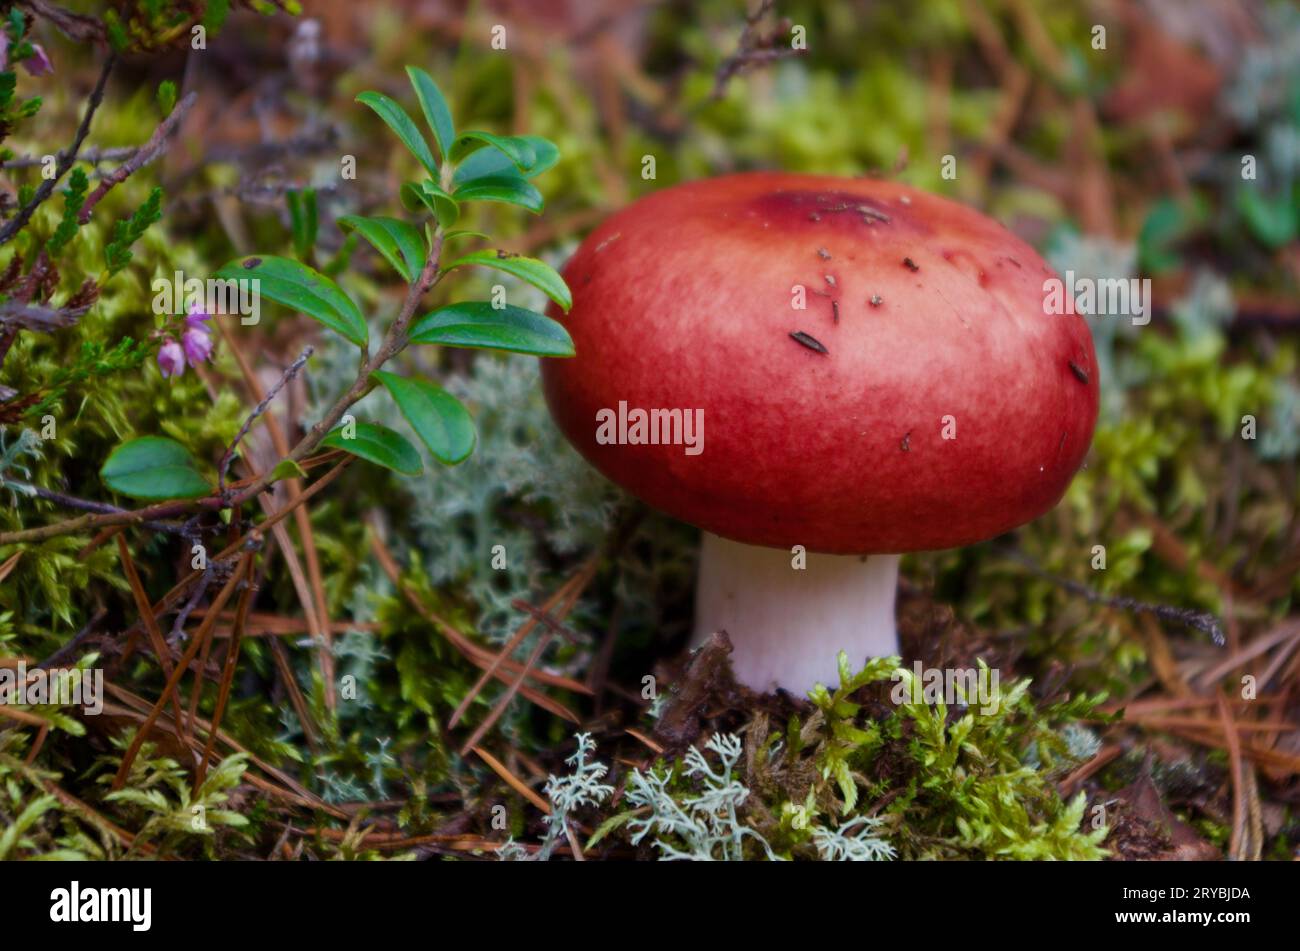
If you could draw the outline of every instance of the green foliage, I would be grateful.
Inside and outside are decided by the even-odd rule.
[[[454,138],[454,124],[450,109],[441,91],[426,71],[416,67],[408,66],[406,70],[419,102],[427,125],[433,135],[439,151],[444,158],[448,157],[449,148]]]
[[[357,96],[357,101],[366,105],[376,112],[396,135],[405,147],[412,152],[431,176],[438,176],[438,166],[427,143],[413,122],[400,105],[386,95],[368,90]]]
[[[230,0],[207,0],[202,21],[209,30],[215,32],[221,30],[230,11]]]
[[[487,302],[471,301],[451,304],[425,315],[413,324],[410,335],[411,342],[504,351],[544,356],[574,356],[573,343],[567,331],[557,322],[525,308],[508,305],[497,307]]]
[[[49,790],[49,785],[59,774],[25,763],[25,753],[31,737],[20,731],[7,730],[0,733],[0,829],[0,861],[39,856],[48,860],[70,860],[103,859],[112,853],[112,844],[104,838],[97,837],[89,826],[62,808],[57,798]]]
[[[146,200],[128,219],[118,222],[114,225],[111,241],[104,247],[104,260],[110,276],[119,272],[129,264],[133,255],[131,248],[143,235],[150,226],[161,219],[162,188],[154,188]]]
[[[322,446],[344,450],[378,465],[408,476],[419,475],[423,470],[423,464],[417,451],[405,438],[395,431],[376,424],[360,422],[350,423],[345,422],[327,435],[322,441]]]
[[[822,779],[834,779],[843,799],[842,812],[851,813],[858,801],[857,786],[853,776],[851,760],[871,756],[880,745],[881,737],[878,727],[873,723],[862,729],[854,724],[861,707],[848,699],[864,686],[884,679],[898,666],[899,657],[874,658],[858,673],[852,673],[846,653],[841,652],[837,658],[840,686],[832,694],[820,683],[808,695],[825,720],[828,736],[822,749],[820,762]],[[794,717],[788,729],[792,750],[797,753],[802,743],[801,726]]]
[[[444,162],[441,168],[416,124],[396,101],[378,92],[362,92],[356,99],[376,112],[431,176],[426,182],[403,184],[400,197],[407,210],[431,212],[436,223],[426,225],[436,238],[426,243],[417,227],[395,218],[350,215],[340,218],[340,226],[363,236],[412,287],[413,301],[430,286],[424,274],[438,261],[427,256],[442,249],[446,229],[459,215],[460,201],[484,200],[524,206],[537,213],[543,208],[540,193],[523,178],[555,163],[559,151],[539,137],[498,136],[473,130],[456,135],[446,99],[426,72],[410,66],[407,73]],[[385,356],[414,342],[520,351],[549,356],[572,356],[572,343],[565,331],[547,317],[516,306],[492,315],[473,304],[428,315],[395,340]],[[368,327],[359,307],[335,281],[303,264],[280,257],[251,255],[227,264],[216,275],[227,280],[257,280],[265,296],[310,316],[368,352]],[[406,421],[437,460],[449,466],[463,461],[474,449],[474,427],[468,412],[449,392],[427,380],[411,379],[367,363],[365,370],[392,395]],[[377,424],[361,423],[337,427],[323,442],[404,474],[418,474],[423,468],[413,447],[399,434]],[[542,290],[565,310],[572,306],[571,293],[557,272],[543,261],[498,251],[479,251],[467,254],[438,269],[437,279],[458,268],[481,266],[504,271]],[[316,240],[315,192],[289,193],[293,238],[299,257],[308,257]],[[485,152],[494,153],[508,164],[510,172],[467,180],[454,197],[444,190],[455,178],[456,164]]]
[[[374,375],[389,392],[409,424],[432,454],[441,462],[450,465],[463,461],[473,450],[475,439],[473,420],[463,405],[443,389],[427,381],[409,379],[382,371],[376,371]]]
[[[184,0],[146,0],[142,2],[119,5],[103,12],[102,25],[111,47],[119,53],[148,51],[191,42],[195,30],[201,26],[209,39],[219,33],[230,13],[230,0],[205,0],[195,3]],[[254,3],[249,6],[265,15],[286,11],[292,12],[293,3],[288,0],[279,0],[275,3]]]
[[[368,328],[364,317],[354,301],[331,279],[308,266],[285,257],[250,255],[227,264],[216,272],[215,277],[224,280],[257,280],[260,294],[289,308],[306,314],[363,349],[369,340]]]
[[[336,672],[355,677],[359,696],[328,715],[315,652],[286,637],[291,672],[319,723],[315,751],[276,684],[281,675],[267,637],[249,638],[223,730],[333,803],[405,799],[391,814],[405,832],[434,832],[446,823],[445,798],[465,794],[470,805],[513,795],[479,764],[459,760],[446,720],[481,672],[434,632],[370,559],[363,515],[380,508],[407,587],[462,633],[499,645],[519,623],[510,601],[554,590],[606,536],[621,497],[558,437],[539,394],[537,361],[489,352],[563,350],[562,325],[540,317],[548,298],[524,280],[500,311],[485,302],[498,269],[475,266],[447,276],[415,314],[408,347],[384,371],[437,382],[473,414],[478,441],[470,458],[429,478],[389,480],[354,471],[310,507],[331,620],[371,626],[334,635]],[[740,28],[734,6],[709,0],[687,13],[669,4],[652,12],[645,69],[653,85],[672,77],[662,104],[632,87],[620,140],[606,135],[607,119],[564,65],[512,90],[508,57],[464,58],[455,65],[458,114],[468,125],[507,130],[520,115],[564,150],[535,141],[528,171],[487,142],[447,163],[457,133],[446,100],[412,69],[411,119],[429,127],[437,174],[403,152],[395,164],[408,221],[322,200],[321,218],[350,230],[342,245],[326,227],[306,257],[305,231],[249,211],[254,246],[298,259],[337,283],[376,332],[386,319],[392,272],[412,284],[435,238],[459,255],[466,240],[519,239],[540,170],[553,207],[581,213],[627,200],[617,187],[645,153],[659,157],[657,182],[630,179],[633,196],[685,178],[759,166],[856,175],[911,155],[901,180],[969,198],[1030,230],[1069,223],[1069,205],[1047,189],[997,176],[940,181],[930,95],[946,85],[898,50],[966,70],[979,50],[958,4],[878,5],[852,23],[839,8],[796,3],[788,13],[820,38],[809,55],[735,77],[719,102],[709,100],[714,71]],[[1054,513],[1017,531],[1013,542],[1044,570],[1110,593],[1216,610],[1222,596],[1194,565],[1216,566],[1249,588],[1285,563],[1291,534],[1300,396],[1294,339],[1232,326],[1216,283],[1200,280],[1144,329],[1094,323],[1106,406],[1088,462]],[[1055,779],[1097,745],[1090,714],[1022,695],[1001,726],[959,709],[885,707],[875,674],[821,693],[812,713],[791,724],[751,720],[730,776],[748,792],[734,821],[760,835],[777,857],[827,860],[1097,855],[1087,805],[1055,796]],[[0,381],[32,396],[0,438],[3,531],[38,524],[67,513],[29,493],[31,485],[104,499],[98,466],[121,441],[152,432],[176,440],[208,471],[249,410],[229,389],[214,401],[193,375],[164,381],[153,366],[148,278],[181,269],[203,274],[228,240],[212,217],[188,233],[165,221],[134,243],[134,257],[75,328],[16,340]],[[1238,292],[1290,299],[1285,250],[1269,250],[1287,218],[1276,206],[1251,219],[1259,199],[1281,203],[1293,166],[1284,140],[1296,121],[1294,30],[1278,25],[1249,50],[1230,91],[1236,137],[1230,163],[1209,156],[1178,200],[1143,199],[1132,171],[1150,169],[1139,130],[1100,127],[1098,143],[1124,201],[1116,233],[1141,235],[1091,272],[1077,263],[1100,243],[1080,238],[1053,264],[1096,276],[1170,276],[1209,260]],[[1128,689],[1152,676],[1140,636],[1124,613],[1085,602],[986,546],[908,557],[907,575],[988,631],[1017,632],[1025,674],[1067,669],[1069,690]],[[158,818],[145,843],[169,840],[163,857],[240,854],[245,838],[184,831],[181,792],[152,778],[165,768],[135,769],[126,788],[159,789],[167,805],[107,798],[85,766],[105,736],[54,730],[30,766],[31,730],[0,730],[0,830],[19,826],[6,857],[121,857],[127,848],[85,813],[47,798],[55,781],[131,832]],[[580,640],[551,654],[552,669],[583,670],[620,604],[612,680],[627,683],[682,636],[694,571],[692,530],[649,514],[623,553],[609,560],[566,619]],[[82,626],[97,602],[131,611],[111,544],[82,555],[90,537],[75,536],[30,546],[0,589],[0,655],[48,656]],[[593,802],[568,825],[599,829],[588,849],[627,839],[631,820],[686,811],[710,786],[683,761],[659,763],[669,801],[641,812]],[[359,344],[327,330],[308,369],[309,419],[317,419],[355,381]],[[984,139],[1002,102],[998,88],[978,81],[952,83],[943,106],[955,154]],[[553,768],[567,728],[517,699],[494,728],[495,737]],[[1023,163],[1059,162],[1070,124],[1027,105],[1010,144]],[[109,229],[95,220],[56,244],[64,295],[100,268]],[[30,256],[62,232],[79,167],[5,252]],[[89,146],[144,142],[157,118],[148,89],[139,109],[100,113]],[[1087,18],[1070,4],[1043,20],[1064,51],[1070,88],[1091,90],[1110,66],[1078,62],[1068,47]],[[26,155],[48,148],[23,117],[34,108],[12,71],[0,73],[0,117]],[[398,22],[368,63],[349,69],[342,82],[392,69],[427,39]],[[282,563],[270,560],[256,610],[299,614],[297,593]],[[151,594],[163,591],[177,565],[177,547],[153,542],[137,553]],[[362,406],[366,422],[412,432],[387,386],[376,385]],[[1293,580],[1281,596],[1237,607],[1243,624],[1286,615],[1300,593]],[[114,46],[149,48],[161,38],[123,5]],[[310,843],[316,855],[369,858],[363,819],[337,843]],[[148,191],[132,178],[105,198],[105,217],[129,217]],[[148,696],[162,684],[155,665],[136,660],[117,679]],[[653,838],[689,854],[684,838],[656,830],[640,840],[644,854],[663,854]],[[472,729],[499,694],[489,687],[469,709],[461,727]],[[554,265],[579,235],[566,225],[557,246],[535,253]],[[242,792],[214,808],[242,812],[256,835],[259,805],[244,809]],[[1159,530],[1177,538],[1192,565],[1169,563]],[[1260,181],[1242,182],[1238,151],[1260,158]],[[37,79],[48,105],[63,108],[62,84]],[[364,232],[333,211],[358,211],[381,228]],[[40,180],[13,168],[21,203]],[[1107,570],[1089,569],[1089,550],[1104,540]],[[1243,414],[1259,419],[1259,440],[1240,438]],[[191,4],[211,26],[227,4]],[[56,440],[35,436],[48,412],[59,423]],[[768,857],[756,839],[742,833],[746,858]],[[1196,826],[1217,842],[1224,827],[1203,817]],[[1289,832],[1275,838],[1268,852],[1289,857]],[[505,569],[490,566],[495,544],[510,552]],[[407,435],[410,452],[435,458],[423,441]],[[723,773],[716,750],[701,749],[709,769]],[[255,849],[260,856],[281,831],[272,826]],[[289,180],[316,181],[305,161]],[[509,809],[519,839],[525,808]],[[624,784],[620,769],[594,784]]]
[[[164,118],[170,115],[175,106],[177,99],[177,88],[173,80],[164,80],[159,85],[156,95],[157,104],[161,113]]]
[[[17,98],[17,77],[16,70],[19,64],[32,58],[36,54],[33,45],[26,35],[26,23],[20,10],[16,7],[9,10],[0,28],[6,33],[7,49],[7,60],[4,70],[0,72],[0,142],[40,111],[42,104],[42,97],[36,96],[25,99]],[[0,158],[9,158],[13,154],[7,148],[0,151]]]
[[[186,448],[173,440],[161,437],[146,436],[124,443],[112,452],[101,469],[101,475],[105,483],[113,490],[133,498],[151,500],[192,498],[208,494],[211,486],[198,470],[196,460]]]
[[[80,794],[94,806],[61,799],[53,793],[65,778],[61,773],[24,762],[31,735],[8,729],[0,733],[0,851],[0,860],[31,857],[80,860],[126,857],[125,844],[104,820],[136,828],[130,850],[157,849],[160,857],[194,857],[196,853],[210,855],[216,831],[248,829],[250,820],[229,806],[232,791],[238,787],[247,764],[247,754],[235,754],[214,765],[196,792],[188,771],[171,758],[158,755],[153,743],[146,742],[134,762],[123,790],[107,791],[131,736],[112,737],[117,752],[99,757],[87,773],[98,776],[94,784],[104,789],[102,796],[93,788]],[[17,707],[46,721],[52,731],[46,745],[53,744],[59,732],[78,737],[86,733],[75,706]],[[83,677],[97,662],[97,654],[87,654],[70,673]]]
[[[408,284],[416,279],[423,267],[427,252],[424,240],[419,230],[409,223],[391,217],[373,217],[369,218],[353,215],[344,215],[337,220],[341,228],[356,231],[389,262]]]
[[[1104,696],[1066,701],[1037,712],[1028,696],[1029,681],[1022,680],[994,694],[995,712],[971,709],[955,721],[943,703],[929,704],[907,700],[900,704],[900,715],[911,722],[912,732],[907,751],[920,769],[905,793],[889,806],[889,813],[904,817],[904,829],[924,828],[914,817],[924,817],[936,856],[954,849],[990,858],[1031,859],[1101,859],[1107,854],[1100,844],[1109,832],[1105,825],[1084,833],[1080,828],[1087,802],[1082,792],[1068,804],[1062,803],[1052,781],[1071,763],[1068,743],[1054,726],[1064,720],[1094,715]],[[906,697],[913,692],[913,672],[900,668],[899,673]],[[1026,761],[1031,751],[1046,765],[1030,766]]]
[[[300,189],[291,189],[286,194],[286,199],[290,213],[292,234],[295,251],[300,259],[309,259],[316,243],[318,234],[318,210],[316,190],[312,188]]]
[[[0,429],[0,488],[8,489],[11,493],[29,495],[33,494],[27,483],[16,481],[14,477],[20,474],[26,479],[31,479],[31,470],[21,462],[26,455],[39,458],[41,454],[41,441],[34,431],[29,429],[21,429],[15,439],[8,440],[4,431]]]
[[[896,667],[896,658],[875,659],[855,673],[841,653],[839,686],[833,691],[820,685],[809,694],[816,711],[804,722],[792,717],[783,730],[768,732],[764,714],[746,728],[766,738],[751,737],[747,772],[760,798],[740,814],[741,827],[754,830],[775,854],[793,858],[878,859],[899,855],[905,858],[1088,859],[1104,858],[1107,827],[1081,830],[1086,796],[1064,803],[1054,785],[1064,772],[1097,750],[1080,733],[1079,719],[1103,719],[1096,711],[1104,696],[1067,698],[1037,707],[1030,697],[1028,679],[1003,686],[981,663],[980,697],[963,697],[964,713],[949,708],[940,697],[929,697],[910,670]],[[677,815],[663,797],[683,802],[668,773],[658,772],[657,779],[630,777],[628,802],[651,806],[654,816]],[[723,758],[734,765],[738,743]],[[734,788],[732,799],[738,807],[745,801]],[[629,827],[645,833],[645,820]],[[880,705],[887,691],[889,707]]]
[[[104,381],[124,372],[139,369],[151,353],[149,348],[142,342],[124,336],[111,347],[106,347],[102,342],[94,340],[83,341],[68,365],[59,365],[47,378],[39,399],[24,412],[24,419],[33,421],[38,420],[61,401],[68,391],[90,380]]]
[[[572,307],[572,296],[566,284],[555,270],[540,260],[513,254],[499,250],[483,250],[469,253],[448,264],[444,270],[449,271],[456,268],[475,265],[495,269],[515,276],[539,289],[566,311]]]
[[[408,182],[403,184],[399,191],[399,198],[406,211],[417,212],[426,209],[434,216],[439,225],[445,229],[455,224],[460,215],[460,207],[456,200],[440,186],[432,181],[424,181],[419,183]]]
[[[233,754],[211,767],[199,788],[195,790],[188,770],[182,768],[175,759],[157,754],[150,743],[145,743],[131,765],[125,788],[105,793],[104,801],[121,807],[139,828],[133,848],[149,843],[173,854],[196,840],[207,855],[212,853],[213,840],[219,830],[244,830],[250,825],[248,819],[239,812],[226,808],[231,793],[239,784],[248,763],[247,753]],[[103,785],[111,784],[115,773],[106,771],[97,780]],[[116,766],[119,757],[102,757],[100,763],[105,766]]]
[[[560,155],[558,148],[547,139],[533,135],[511,136],[507,145],[511,154],[499,147],[481,148],[468,154],[456,169],[452,179],[458,196],[462,194],[462,188],[472,183],[489,179],[531,179],[550,169],[559,161]],[[479,144],[497,144],[480,138],[475,141]],[[529,160],[521,164],[521,158]]]
[[[88,188],[88,179],[83,169],[75,168],[69,175],[67,188],[63,191],[64,201],[64,211],[58,226],[47,242],[46,249],[52,257],[56,257],[75,236],[79,227],[78,216],[84,204]]]

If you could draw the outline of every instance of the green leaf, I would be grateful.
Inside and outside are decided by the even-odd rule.
[[[572,298],[569,289],[559,274],[550,266],[539,260],[502,251],[491,249],[472,252],[452,262],[443,270],[447,271],[464,266],[482,266],[503,271],[519,278],[535,286],[558,304],[566,312],[572,307]]]
[[[473,421],[465,407],[454,397],[441,388],[427,381],[410,379],[383,371],[376,371],[372,374],[386,387],[404,416],[420,438],[438,460],[447,464],[457,464],[472,454],[476,437]]]
[[[482,232],[470,230],[459,230],[450,232],[444,234],[444,243],[453,239],[468,238],[478,238],[490,240],[490,236]]]
[[[448,151],[455,137],[452,116],[447,103],[439,88],[427,72],[416,67],[408,66],[406,70],[419,102],[426,121],[444,159],[448,157]]]
[[[1245,220],[1252,235],[1270,249],[1279,248],[1294,241],[1300,228],[1300,202],[1292,205],[1284,188],[1281,194],[1272,195],[1266,194],[1252,183],[1238,188],[1236,195],[1237,209]]]
[[[453,177],[453,183],[458,184],[477,178],[507,174],[519,175],[520,171],[512,160],[497,148],[488,146],[473,152],[458,166]],[[533,148],[535,160],[525,173],[527,178],[533,178],[554,166],[559,160],[559,150],[551,141],[539,136],[516,136]]]
[[[638,810],[633,809],[616,814],[603,822],[595,831],[585,844],[583,849],[588,850],[592,849],[612,832],[617,830],[631,820],[638,817]]]
[[[451,147],[450,157],[453,162],[459,162],[475,150],[487,146],[492,146],[505,156],[522,173],[527,174],[538,161],[538,157],[530,138],[521,136],[500,136],[480,131],[468,131],[458,134]]]
[[[544,204],[543,196],[534,186],[525,179],[517,175],[498,175],[469,180],[455,189],[454,196],[457,201],[479,200],[501,202],[520,206],[537,215],[542,211]]]
[[[440,225],[444,228],[450,227],[459,217],[459,207],[455,199],[433,182],[426,181],[420,183],[404,182],[399,191],[400,199],[404,207],[410,211],[428,210],[433,214]]]
[[[117,447],[109,456],[100,471],[101,477],[111,489],[132,498],[148,500],[194,498],[210,493],[210,485],[198,471],[196,462],[188,450],[176,441],[164,437],[148,436],[129,441]]]
[[[162,218],[162,187],[155,187],[146,200],[128,219],[117,221],[114,225],[110,242],[104,248],[104,258],[109,274],[114,275],[126,267],[133,257],[132,245],[139,240],[151,225]]]
[[[410,331],[410,342],[438,345],[501,350],[542,356],[565,357],[574,355],[573,342],[564,327],[546,316],[521,307],[509,306],[498,309],[485,301],[455,303],[438,309],[418,319]]]
[[[216,272],[216,277],[231,280],[258,280],[261,294],[281,304],[307,314],[359,346],[366,347],[368,339],[368,329],[361,313],[354,302],[329,278],[309,267],[293,260],[275,256],[248,256],[228,263]]]
[[[286,194],[286,199],[290,213],[292,234],[296,254],[301,259],[308,259],[316,242],[318,233],[318,211],[316,191],[313,187],[301,190],[289,190]]]
[[[351,438],[344,437],[345,426],[340,426],[333,430],[322,440],[321,445],[341,449],[368,461],[405,475],[417,475],[423,473],[423,466],[417,450],[402,435],[388,428],[375,424],[354,422],[355,432]]]
[[[409,116],[398,103],[381,93],[370,91],[359,93],[355,100],[368,106],[378,114],[433,177],[438,177],[438,168],[427,143]]]
[[[407,282],[414,281],[424,266],[426,251],[424,240],[418,228],[407,222],[391,217],[366,217],[348,215],[338,218],[339,226],[358,232],[378,251],[379,251]]]
[[[59,805],[59,799],[51,793],[34,799],[26,805],[20,813],[9,821],[5,830],[0,836],[0,860],[8,859],[10,851],[23,841],[23,833],[38,822],[44,814]]]
[[[161,82],[156,92],[156,98],[161,114],[165,118],[170,115],[176,103],[177,97],[177,87],[173,80],[168,79]]]
[[[279,481],[292,478],[300,478],[304,479],[308,477],[307,473],[299,463],[289,458],[284,458],[273,469],[271,475],[272,481]]]

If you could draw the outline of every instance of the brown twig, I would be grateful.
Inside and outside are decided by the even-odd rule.
[[[521,624],[516,632],[502,648],[489,666],[485,668],[479,679],[460,702],[448,722],[448,729],[454,729],[460,721],[474,700],[496,674],[504,661],[508,659],[531,631],[539,619],[531,615]],[[550,611],[567,598],[573,587],[580,584],[584,587],[595,569],[596,562],[593,558],[576,574],[568,580],[549,598],[543,604],[543,611]]]
[[[10,484],[33,496],[71,509],[103,514],[127,514],[129,510],[107,503],[84,499],[19,480],[9,480]],[[186,531],[181,523],[171,523],[154,520],[141,523],[146,527],[159,532],[178,534]]]
[[[549,803],[529,787],[494,756],[481,748],[476,747],[472,750],[478,756],[512,788],[548,816],[552,812]]]
[[[205,640],[221,610],[232,595],[252,556],[252,552],[246,551],[241,556],[237,569],[218,594],[213,605],[213,613],[205,619],[188,646],[179,663],[167,681],[163,691],[138,729],[122,760],[111,787],[115,791],[121,789],[125,782],[133,762],[155,721],[178,687],[181,678]],[[179,716],[175,728],[180,729]]]
[[[294,511],[294,518],[302,544],[311,590],[309,598],[306,594],[296,553],[284,532],[276,535],[301,603],[308,629],[316,645],[326,707],[332,712],[336,706],[333,646],[327,599],[309,513],[304,506]],[[254,399],[264,403],[267,397],[243,351],[225,325],[219,321],[218,325]],[[288,441],[274,414],[267,412],[264,417],[273,448],[281,459],[290,452]],[[302,481],[295,476],[282,481],[291,502],[302,492]],[[304,726],[306,736],[311,737],[311,728]]]
[[[1233,820],[1229,851],[1229,858],[1238,859],[1242,857],[1243,839],[1245,833],[1246,811],[1242,790],[1243,780],[1243,765],[1240,740],[1232,713],[1223,697],[1218,696],[1218,711],[1228,755],[1233,796]]]
[[[112,188],[124,181],[131,175],[159,157],[166,151],[169,137],[184,119],[197,99],[197,93],[191,91],[177,103],[172,111],[157,127],[147,142],[133,152],[131,156],[111,173],[103,177],[99,185],[87,197],[79,215],[79,222],[84,225],[89,222],[94,208]]]
[[[282,374],[278,380],[264,396],[246,419],[234,438],[223,454],[218,469],[218,490],[225,493],[225,481],[237,447],[250,430],[252,426],[266,411],[271,403],[285,385],[293,380],[315,350],[311,346],[307,346]]]
[[[1111,596],[1103,594],[1079,582],[1053,575],[1040,567],[1026,554],[1016,549],[1003,549],[1003,553],[1038,576],[1058,586],[1091,602],[1138,613],[1146,613],[1195,628],[1209,635],[1217,645],[1224,646],[1225,640],[1221,624],[1215,615],[1174,606],[1141,601],[1127,596]]]
[[[780,48],[776,46],[783,21],[769,33],[765,34],[758,29],[760,23],[774,5],[774,0],[760,0],[754,11],[746,16],[746,22],[735,53],[723,61],[716,72],[711,98],[715,100],[722,98],[731,79],[742,72],[786,58],[803,55],[807,50],[790,47]]]
[[[124,536],[119,533],[117,540],[120,561],[131,589],[136,606],[160,665],[166,677],[170,678],[173,673],[172,659],[153,612],[152,607],[136,569]],[[181,722],[179,698],[173,694],[172,699],[174,717],[178,728]]]
[[[196,770],[194,789],[196,793],[202,785],[205,777],[208,759],[211,755],[228,700],[239,655],[242,635],[255,590],[252,568],[253,564],[251,558],[246,567],[242,590],[236,608],[230,643],[227,650],[217,697],[206,742]],[[195,696],[200,691],[201,679],[195,684]],[[206,640],[211,643],[212,637]]]

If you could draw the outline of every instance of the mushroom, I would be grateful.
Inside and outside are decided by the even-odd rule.
[[[658,510],[704,529],[696,599],[696,642],[724,628],[733,642],[736,679],[754,688],[802,691],[833,678],[841,649],[855,662],[898,653],[894,603],[900,554],[968,545],[1003,533],[1046,512],[1059,500],[1088,450],[1098,408],[1098,373],[1089,329],[1081,316],[1048,313],[1043,282],[1057,277],[1033,249],[996,222],[960,204],[893,182],[775,173],[748,173],[692,182],[653,193],[610,217],[581,244],[564,271],[575,301],[565,323],[576,345],[575,360],[542,362],[545,395],[560,429],[597,469]]]

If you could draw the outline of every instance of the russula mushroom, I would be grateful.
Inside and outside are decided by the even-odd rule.
[[[1088,450],[1098,408],[1098,374],[1090,332],[1081,316],[1048,313],[1044,282],[1056,276],[1033,249],[996,222],[960,204],[893,182],[752,172],[690,183],[656,192],[611,216],[584,241],[564,270],[575,302],[564,321],[577,346],[575,360],[543,361],[544,388],[552,414],[566,436],[598,470],[652,506],[704,530],[696,600],[696,639],[725,628],[734,644],[733,667],[739,681],[759,689],[808,690],[816,681],[833,682],[840,649],[854,662],[898,652],[894,602],[900,553],[957,547],[992,538],[1040,515],[1057,503]]]

